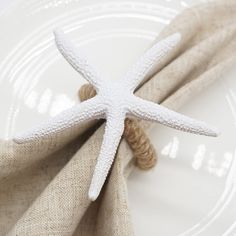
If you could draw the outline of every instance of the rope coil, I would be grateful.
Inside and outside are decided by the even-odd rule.
[[[123,135],[130,147],[133,152],[133,157],[135,160],[135,165],[139,168],[143,170],[148,170],[152,168],[156,165],[157,161],[157,158],[155,150],[148,137],[142,128],[139,124],[135,119],[126,118],[125,121],[125,127]],[[91,84],[84,84],[79,90],[79,97],[81,101],[84,101],[89,99],[95,96],[96,95],[96,91]]]

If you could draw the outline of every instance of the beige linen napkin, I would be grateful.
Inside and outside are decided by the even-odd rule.
[[[121,143],[111,173],[98,200],[92,203],[88,200],[88,189],[100,147],[104,130],[104,125],[94,127],[91,122],[81,126],[79,131],[72,130],[38,141],[19,145],[11,141],[0,141],[0,235],[45,236],[49,235],[70,236],[128,236],[133,235],[132,223],[129,211],[126,180],[132,168],[132,154],[124,140]],[[152,78],[146,78],[143,84],[137,91],[137,95],[152,101],[164,104],[172,109],[176,109],[198,92],[220,77],[233,63],[235,59],[236,39],[236,0],[221,0],[213,3],[209,3],[186,10],[176,18],[161,33],[157,40],[176,32],[180,32],[182,36],[181,44],[154,70]],[[141,122],[142,126],[147,130],[151,127],[151,123]]]

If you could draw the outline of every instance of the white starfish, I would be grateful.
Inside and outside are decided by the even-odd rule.
[[[139,84],[151,71],[156,64],[173,48],[177,45],[181,38],[179,33],[174,34],[158,43],[148,50],[126,74],[123,78],[117,81],[104,81],[94,68],[89,63],[83,55],[76,47],[66,36],[63,32],[55,31],[55,39],[58,49],[65,58],[78,72],[82,74],[87,81],[93,85],[97,93],[95,97],[81,103],[63,112],[57,116],[51,119],[47,122],[24,134],[14,138],[17,143],[22,143],[44,137],[54,133],[60,132],[67,129],[76,128],[83,122],[88,120],[106,118],[106,126],[100,153],[97,160],[89,191],[89,198],[94,201],[98,196],[104,183],[113,162],[115,154],[121,138],[124,128],[124,121],[127,116],[133,116],[142,119],[154,121],[158,122],[170,127],[184,131],[210,136],[217,136],[218,132],[216,128],[208,126],[206,123],[192,119],[177,113],[155,103],[143,99],[134,95],[134,90]]]

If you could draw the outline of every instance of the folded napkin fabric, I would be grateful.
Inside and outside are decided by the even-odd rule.
[[[91,120],[74,132],[73,128],[66,132],[20,144],[12,140],[6,141],[0,140],[0,235],[28,235],[93,236],[126,236],[134,235],[134,230],[128,204],[128,200],[126,180],[133,168],[132,161],[132,153],[125,141],[121,141],[112,169],[99,197],[94,203],[90,201],[87,194],[101,144],[104,131],[104,124],[100,125]],[[236,38],[236,2],[232,0],[221,0],[201,5],[185,10],[170,23],[159,35],[156,42],[178,31],[182,35],[181,41],[175,49],[155,67],[149,77],[144,79],[135,94],[144,99],[161,104],[171,109],[176,110],[193,96],[201,91],[222,76],[235,62]],[[140,125],[148,131],[154,124],[141,120]]]

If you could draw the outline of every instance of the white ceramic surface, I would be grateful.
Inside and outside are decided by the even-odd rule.
[[[7,138],[36,124],[54,115],[78,102],[77,93],[79,86],[85,82],[65,61],[57,51],[53,41],[52,30],[56,27],[60,27],[69,33],[77,42],[79,47],[88,53],[89,57],[109,79],[117,79],[153,41],[163,27],[179,12],[184,8],[203,1],[197,0],[141,0],[128,1],[62,0],[17,0],[7,7],[0,17],[1,38],[0,55],[0,103],[1,107],[0,124],[0,138]],[[187,236],[231,236],[236,235],[236,168],[235,150],[236,98],[236,83],[235,79],[236,69],[231,72],[208,89],[192,99],[179,111],[185,114],[218,126],[223,134],[217,139],[193,135],[180,132],[158,125],[151,131],[150,136],[159,154],[159,161],[157,167],[149,172],[142,172],[138,170],[131,174],[128,184],[130,203],[134,224],[137,236],[151,235],[172,236],[178,235]]]

